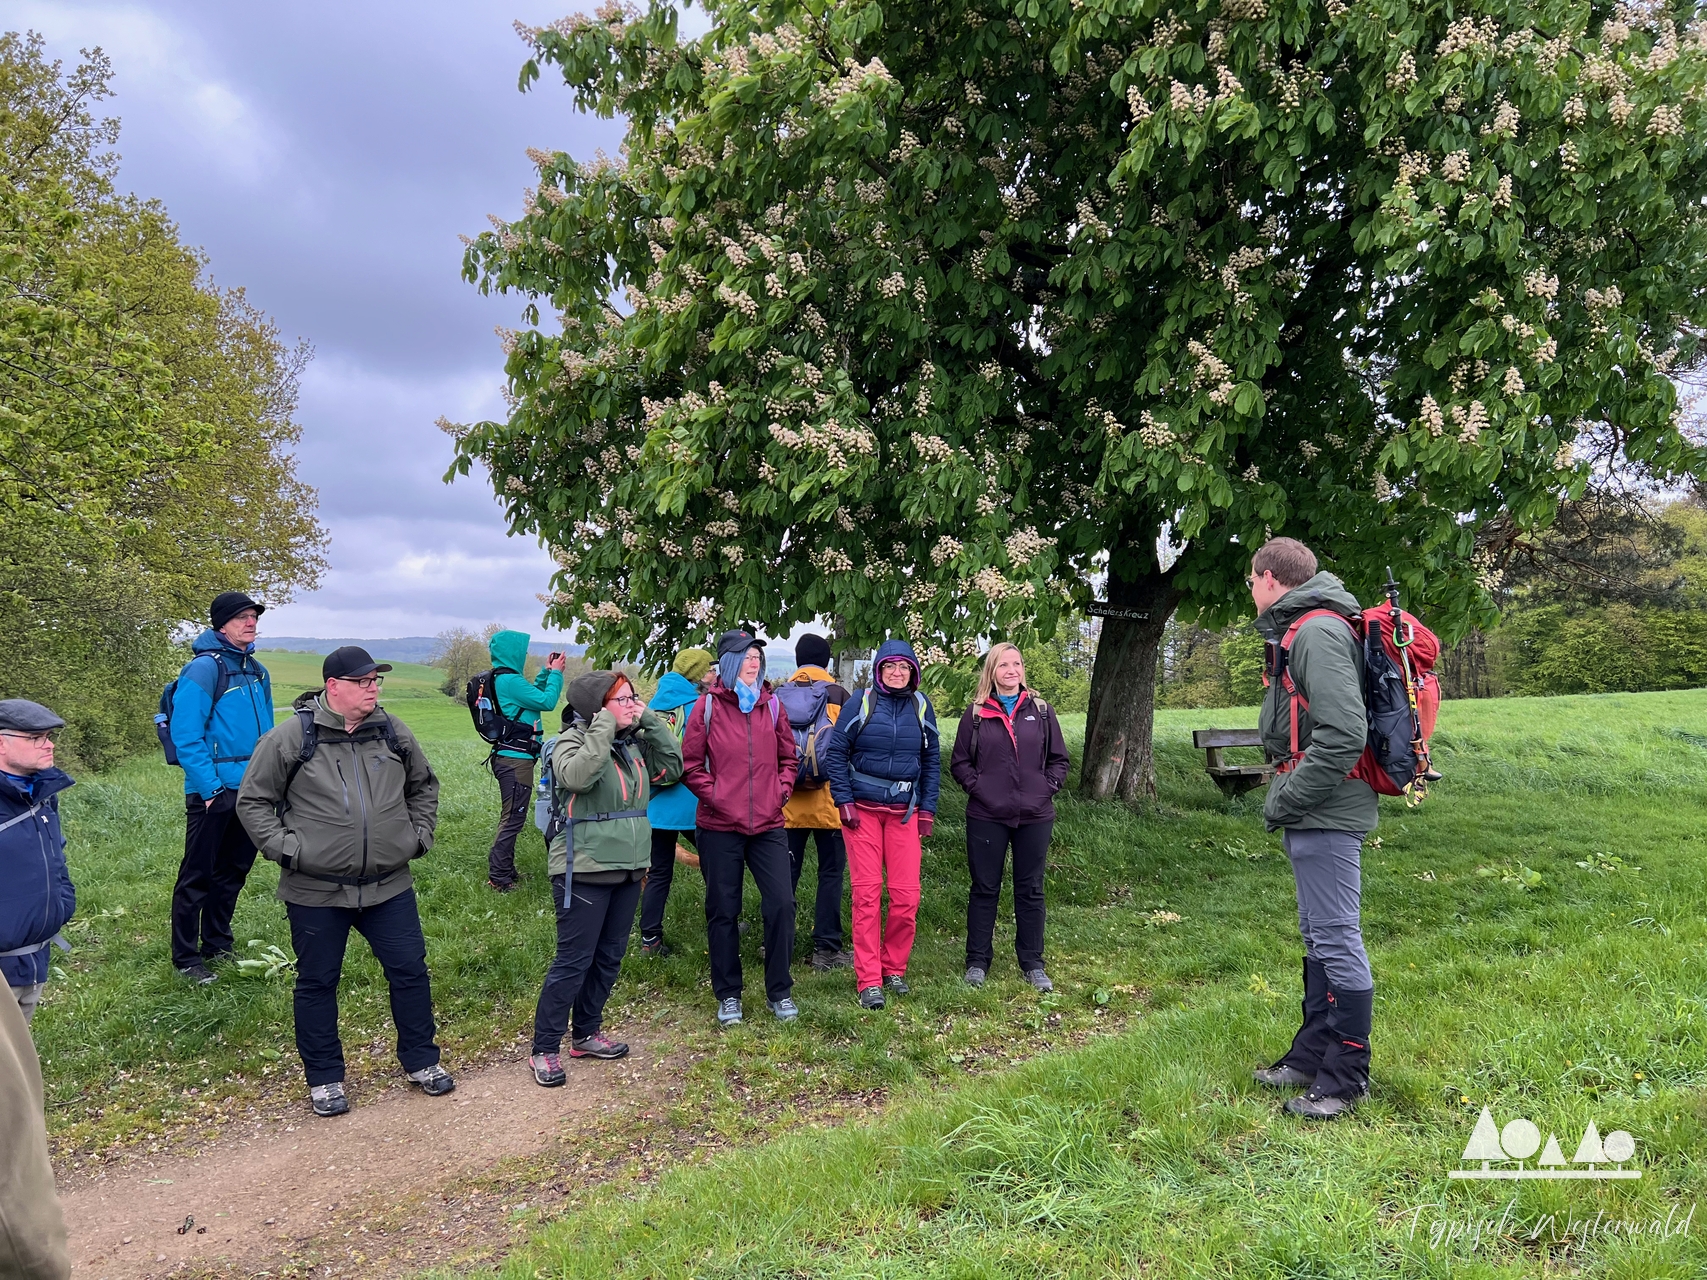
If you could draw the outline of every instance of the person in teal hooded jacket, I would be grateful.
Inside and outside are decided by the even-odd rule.
[[[656,790],[647,807],[652,834],[650,868],[644,885],[640,917],[642,956],[661,957],[670,953],[663,936],[663,920],[675,868],[678,840],[684,838],[694,846],[698,798],[680,781]],[[679,745],[684,737],[688,714],[707,684],[714,657],[706,649],[690,648],[679,652],[670,671],[663,676],[649,706],[669,724]]]
[[[553,653],[532,682],[524,676],[530,636],[517,630],[498,631],[489,639],[489,653],[495,672],[494,686],[500,715],[532,728],[535,737],[531,751],[496,749],[490,762],[500,788],[502,816],[489,855],[489,887],[499,892],[509,892],[516,885],[515,846],[532,806],[535,762],[539,756],[541,716],[557,708],[563,689],[565,659],[562,653]]]

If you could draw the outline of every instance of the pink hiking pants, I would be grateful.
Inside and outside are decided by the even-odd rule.
[[[857,829],[844,828],[852,901],[852,931],[856,987],[860,990],[879,985],[884,976],[905,974],[915,935],[917,910],[920,902],[921,842],[917,813],[903,825],[904,811],[859,804],[860,824]],[[885,876],[888,882],[889,904],[886,922],[883,918],[882,899]]]

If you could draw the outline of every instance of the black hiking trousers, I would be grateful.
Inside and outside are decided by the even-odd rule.
[[[173,893],[171,911],[171,941],[173,966],[179,969],[232,954],[234,947],[232,924],[236,903],[256,857],[256,847],[236,814],[237,790],[228,787],[217,794],[210,807],[199,794],[187,794],[185,850]]]
[[[501,889],[514,885],[518,878],[515,863],[515,846],[525,826],[533,797],[534,761],[500,756],[495,756],[492,763],[493,772],[499,784],[501,799],[501,814],[496,836],[489,852],[489,880]]]
[[[601,1031],[603,1013],[626,952],[642,887],[634,877],[615,884],[590,883],[584,876],[551,876],[553,901],[556,905],[557,949],[543,984],[536,1010],[532,1050],[535,1055],[560,1053],[563,1038],[572,1023],[572,1040],[582,1040]],[[564,905],[565,879],[569,879],[568,902]]]
[[[690,848],[697,848],[694,831],[688,830],[669,830],[653,827],[651,835],[650,862],[644,883],[640,912],[640,934],[643,945],[651,945],[663,940],[663,921],[676,868],[676,848],[679,840],[685,840]]]
[[[439,1061],[423,930],[413,887],[376,905],[358,908],[308,906],[287,902],[286,907],[298,971],[293,1000],[297,1045],[310,1087],[345,1080],[345,1062],[338,1030],[338,994],[349,933],[353,929],[365,937],[387,980],[399,1062],[406,1072],[418,1071]]]

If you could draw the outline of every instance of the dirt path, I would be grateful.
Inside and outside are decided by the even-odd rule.
[[[533,1082],[524,1057],[481,1068],[459,1077],[456,1092],[430,1099],[410,1088],[352,1097],[352,1112],[334,1120],[315,1119],[304,1105],[300,1118],[221,1139],[196,1156],[159,1157],[119,1167],[61,1188],[75,1277],[152,1278],[174,1272],[243,1277],[274,1259],[321,1245],[334,1246],[341,1263],[352,1254],[348,1240],[378,1246],[362,1219],[394,1221],[400,1206],[449,1190],[500,1161],[543,1151],[566,1133],[614,1109],[643,1110],[657,1097],[667,1072],[637,1043],[633,1054],[619,1062],[564,1061],[570,1077],[566,1088],[542,1089]],[[375,1251],[415,1259],[417,1242],[431,1255],[430,1241],[418,1234],[406,1254],[399,1239]],[[380,1274],[381,1258],[372,1267],[338,1265],[337,1274]]]

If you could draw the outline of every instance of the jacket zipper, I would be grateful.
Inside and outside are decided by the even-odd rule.
[[[369,850],[369,834],[368,811],[366,805],[359,749],[352,740],[351,745],[353,769],[356,775],[356,790],[362,818],[362,858],[359,876],[365,878],[368,870]],[[362,885],[356,885],[358,910],[362,905]]]
[[[752,730],[753,719],[759,707],[756,701],[753,710],[745,716],[749,757],[748,785],[749,807],[749,835],[756,831],[756,791],[753,780],[756,764]]]
[[[41,927],[45,929],[49,919],[53,892],[53,879],[48,848],[48,836],[49,824],[45,807],[41,814],[42,822],[38,829],[38,842],[42,856],[45,884],[48,892],[44,895],[44,910]]]

